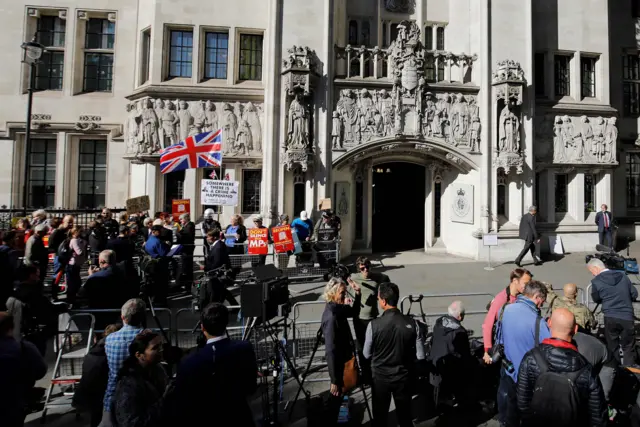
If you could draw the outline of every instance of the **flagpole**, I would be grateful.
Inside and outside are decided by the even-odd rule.
[[[222,180],[222,157],[221,155],[220,165],[220,169],[219,180]],[[220,212],[222,209],[222,207],[220,207],[218,208],[217,219],[218,223],[220,223]],[[222,226],[222,224],[219,225]]]

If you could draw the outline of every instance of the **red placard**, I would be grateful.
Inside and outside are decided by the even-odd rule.
[[[266,255],[268,252],[268,228],[254,228],[249,230],[248,243],[248,255]]]
[[[294,245],[291,228],[290,225],[283,225],[271,228],[272,233],[274,245],[274,249],[276,253],[285,253],[294,250],[295,246]]]
[[[190,213],[190,199],[173,199],[172,202],[172,214],[174,221],[179,221],[179,216],[185,213]]]

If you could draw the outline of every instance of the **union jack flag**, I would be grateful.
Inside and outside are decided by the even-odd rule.
[[[162,150],[160,159],[161,173],[163,174],[192,168],[213,167],[220,167],[222,160],[222,129],[190,136],[183,141]]]

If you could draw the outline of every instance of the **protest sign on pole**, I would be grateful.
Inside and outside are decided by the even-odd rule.
[[[274,251],[277,253],[284,253],[295,250],[291,228],[289,225],[281,225],[283,226],[272,227],[272,232],[274,247]]]
[[[128,214],[136,214],[150,210],[150,200],[148,195],[144,195],[126,200],[126,210]]]
[[[238,206],[238,189],[239,183],[236,181],[202,179],[201,196],[201,203],[205,205],[232,206]]]
[[[185,213],[190,213],[190,199],[172,199],[172,214],[174,221],[179,221],[179,216]]]
[[[249,231],[248,240],[248,255],[268,255],[268,228],[256,228],[247,230]]]

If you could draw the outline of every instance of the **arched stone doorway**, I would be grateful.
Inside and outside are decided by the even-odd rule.
[[[397,252],[425,248],[425,201],[427,196],[426,175],[427,169],[424,165],[414,163],[393,161],[378,164],[372,168],[372,251],[377,253],[388,252]]]
[[[477,174],[478,167],[469,155],[461,152],[451,145],[427,138],[387,138],[360,145],[343,154],[334,157],[332,179],[340,189],[351,188],[351,209],[343,211],[341,217],[343,225],[343,253],[395,252],[431,248],[436,245],[445,249],[447,235],[451,239],[462,232],[459,227],[452,226],[445,220],[455,197],[450,184],[473,180],[475,176],[468,179],[462,178],[469,174]]]

